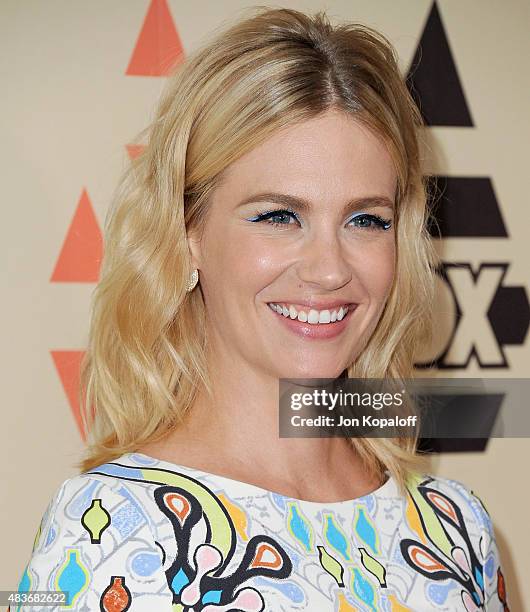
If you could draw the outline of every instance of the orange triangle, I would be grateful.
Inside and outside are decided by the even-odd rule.
[[[144,145],[134,144],[130,144],[132,145],[126,145],[126,147],[129,157],[131,160],[136,158],[142,151],[145,147]]]
[[[86,437],[80,414],[80,407],[78,399],[78,394],[80,379],[80,366],[84,353],[83,351],[51,351],[51,355],[53,359],[64,389],[81,436],[84,441]]]
[[[50,280],[52,282],[97,282],[103,253],[103,244],[101,232],[86,190],[84,188],[78,205]]]
[[[152,0],[147,13],[128,67],[125,75],[134,76],[168,76],[172,68],[183,59],[184,53],[181,41],[173,20],[166,0]]]

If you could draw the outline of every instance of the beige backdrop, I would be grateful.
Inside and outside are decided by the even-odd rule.
[[[55,488],[75,471],[71,464],[78,458],[83,443],[63,384],[86,340],[89,299],[95,285],[90,265],[72,255],[72,247],[98,253],[98,235],[113,188],[128,157],[126,149],[152,116],[154,105],[165,81],[164,77],[126,75],[151,0],[1,0],[0,25],[2,100],[3,234],[7,275],[4,281],[3,318],[4,397],[0,473],[2,483],[0,589],[14,589],[28,559],[39,520]],[[439,0],[438,6],[474,121],[475,128],[429,128],[429,171],[456,176],[490,176],[510,239],[447,239],[438,244],[445,262],[510,262],[504,284],[528,287],[528,144],[529,140],[527,59],[530,51],[528,3],[523,0]],[[530,497],[525,457],[530,451],[529,439],[493,439],[485,452],[437,456],[432,461],[434,473],[464,481],[483,499],[495,523],[512,611],[524,610],[530,595],[530,531],[527,520]],[[382,31],[395,45],[406,73],[432,5],[431,0],[345,0],[326,3],[308,0],[275,4],[307,11],[326,7],[332,18],[361,21]],[[236,0],[182,2],[171,0],[167,3],[186,54],[214,28],[238,15],[241,8],[253,4]],[[504,347],[508,368],[482,368],[474,358],[466,368],[449,371],[450,376],[479,377],[529,377],[529,343]]]

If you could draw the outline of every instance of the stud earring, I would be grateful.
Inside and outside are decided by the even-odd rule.
[[[198,270],[199,269],[194,269],[191,274],[190,279],[188,283],[187,290],[185,291],[190,292],[194,289],[198,282],[199,277]]]

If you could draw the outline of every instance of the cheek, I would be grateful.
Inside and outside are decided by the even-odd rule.
[[[231,231],[228,227],[227,231],[221,232],[215,236],[209,235],[205,244],[204,274],[208,277],[208,283],[217,294],[234,292],[254,295],[276,277],[281,272],[284,258],[278,244],[273,240],[257,236],[250,236],[241,231]]]
[[[258,240],[246,241],[242,241],[238,243],[238,252],[232,255],[231,260],[237,275],[246,285],[259,283],[275,277],[281,270],[284,259],[281,254],[281,249],[266,243],[264,244]]]
[[[395,273],[395,264],[396,258],[395,245],[393,239],[389,239],[384,242],[365,244],[364,248],[360,249],[353,265],[355,274],[367,292],[373,300],[385,301],[390,293],[393,284]]]

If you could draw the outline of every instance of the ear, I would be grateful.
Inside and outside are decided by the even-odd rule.
[[[201,235],[198,229],[194,228],[195,229],[187,231],[187,240],[189,251],[191,255],[192,263],[191,261],[192,268],[201,269],[202,255]]]

